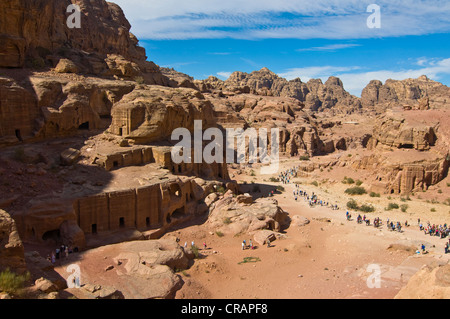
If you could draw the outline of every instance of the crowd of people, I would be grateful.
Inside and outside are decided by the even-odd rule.
[[[301,189],[300,184],[295,183],[295,188],[293,191],[293,196],[295,201],[302,199],[308,202],[309,206],[313,207],[317,205],[328,207],[334,210],[339,210],[338,204],[331,204],[327,201],[318,198],[317,194],[313,192],[309,193],[305,190]],[[437,236],[441,238],[450,237],[450,226],[446,224],[440,225],[431,225],[429,221],[425,227],[421,222],[419,218],[418,222],[420,230],[426,234],[432,236]],[[285,184],[291,183],[292,179],[297,176],[298,167],[294,167],[279,173],[278,177],[279,181]],[[387,218],[386,223],[387,230],[402,232],[404,227],[409,227],[410,225],[406,220],[403,225],[400,221],[393,221]],[[356,221],[360,224],[366,224],[366,226],[370,226],[371,224],[370,220],[364,215],[362,216],[359,214]],[[382,227],[382,220],[377,216],[373,221],[373,226],[377,228]],[[445,246],[445,253],[450,253],[450,238]],[[352,220],[351,215],[347,210],[346,215],[347,220]],[[426,251],[424,245],[421,246],[422,251]],[[273,196],[273,192],[269,195]]]
[[[284,184],[289,184],[292,178],[297,177],[298,166],[296,167],[294,167],[281,172],[278,176],[279,181],[283,183]]]
[[[450,229],[446,223],[443,225],[434,225],[436,224],[431,225],[430,222],[427,222],[427,226],[425,228],[421,222],[420,224],[420,219],[418,220],[419,224],[419,229],[423,231],[427,235],[433,236],[437,236],[441,238],[445,238],[449,236],[450,234]]]
[[[51,252],[51,254],[47,256],[47,260],[49,261],[53,264],[55,264],[57,260],[61,260],[69,257],[69,253],[70,254],[78,252],[78,247],[73,248],[69,246],[62,244],[62,245],[57,247],[54,251]]]
[[[429,221],[425,228],[418,218],[419,229],[427,235],[433,236],[437,236],[441,238],[449,237],[450,233],[450,229],[446,223],[443,225],[431,225]],[[403,225],[400,221],[395,222],[387,218],[386,222],[386,226],[388,230],[402,232]],[[358,215],[357,220],[357,224],[364,223],[369,226],[371,221],[364,216]],[[374,219],[373,226],[379,228],[382,224],[382,220],[378,217]],[[445,254],[450,253],[450,239],[446,243],[444,248]],[[351,215],[347,210],[346,215],[347,220],[351,220]],[[406,220],[403,226],[407,227],[412,226]],[[422,252],[426,252],[424,244],[422,244],[421,247]]]

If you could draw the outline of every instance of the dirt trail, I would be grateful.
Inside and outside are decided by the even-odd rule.
[[[335,210],[319,206],[312,208],[303,199],[295,201],[292,194],[295,185],[289,183],[282,194],[275,196],[280,206],[292,216],[300,215],[312,221],[308,225],[301,227],[292,226],[284,231],[288,239],[273,241],[273,247],[259,247],[255,250],[242,250],[240,245],[245,236],[235,237],[217,237],[212,230],[205,230],[203,226],[195,226],[180,230],[177,234],[182,240],[200,242],[206,241],[211,248],[210,253],[203,259],[197,260],[192,268],[184,272],[183,277],[185,284],[177,294],[177,298],[251,298],[286,299],[309,298],[393,298],[413,274],[425,264],[438,260],[442,262],[448,261],[449,257],[442,254],[444,241],[436,237],[425,236],[415,225],[405,229],[402,233],[388,231],[384,225],[380,229],[356,223],[356,215],[353,221],[346,221],[345,209]],[[381,273],[381,288],[368,288],[367,277],[373,273],[366,268],[372,264],[380,265]],[[430,254],[418,256],[415,252],[421,243],[425,243]],[[257,257],[260,261],[239,264],[246,257]]]

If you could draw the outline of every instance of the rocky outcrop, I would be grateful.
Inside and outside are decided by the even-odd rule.
[[[211,103],[204,99],[203,95],[195,90],[183,88],[174,89],[157,86],[149,86],[136,89],[127,95],[118,103],[112,108],[112,123],[109,131],[115,134],[132,140],[137,143],[143,144],[158,141],[170,139],[173,131],[178,128],[186,128],[193,132],[194,128],[194,120],[202,120],[204,130],[214,125],[213,109]]]
[[[378,118],[374,126],[373,136],[372,137],[375,141],[369,142],[370,147],[374,147],[378,143],[382,144],[389,147],[414,149],[424,151],[435,145],[437,139],[434,126],[416,121],[409,121],[401,114],[387,113],[387,114]]]
[[[186,253],[182,247],[177,244],[174,240],[166,239],[154,240],[136,241],[112,245],[93,249],[85,253],[84,258],[97,258],[104,259],[98,256],[103,256],[108,255],[110,261],[104,272],[99,274],[91,269],[87,269],[83,271],[84,282],[89,282],[90,287],[108,285],[112,282],[114,283],[114,288],[122,293],[125,299],[169,299],[174,298],[175,294],[183,285],[182,278],[174,272],[189,268],[190,254]]]
[[[450,299],[450,265],[446,265],[424,266],[410,279],[405,287],[403,287],[395,297],[395,299]]]
[[[15,0],[0,3],[0,16],[2,20],[0,27],[0,67],[17,68],[25,67],[32,68],[55,67],[55,71],[61,73],[73,73],[94,74],[100,76],[115,76],[134,80],[138,78],[142,81],[149,84],[170,85],[169,79],[161,74],[159,67],[152,62],[148,62],[144,48],[140,47],[137,38],[130,32],[131,26],[125,17],[121,8],[116,4],[102,0],[64,0],[38,1]],[[72,3],[80,7],[80,28],[74,27],[67,23],[74,11],[67,10]]]
[[[196,82],[197,87],[203,91],[212,91],[220,89],[224,92],[228,91],[236,93],[249,93],[262,96],[274,96],[286,98],[293,98],[301,102],[306,109],[316,112],[328,111],[333,114],[342,113],[346,114],[349,113],[358,112],[361,108],[361,104],[358,98],[349,94],[344,88],[341,80],[335,77],[331,77],[324,83],[319,79],[311,80],[304,84],[299,78],[289,81],[280,77],[268,69],[264,68],[258,71],[255,71],[249,74],[244,72],[235,72],[225,81],[218,80],[217,78],[211,77],[201,82]]]
[[[400,106],[406,109],[416,109],[423,110],[440,108],[444,108],[450,100],[450,88],[438,82],[428,79],[425,75],[415,79],[395,80],[389,79],[384,84],[378,80],[373,80],[363,89],[361,97],[361,102],[364,108],[379,107],[381,111],[389,107]]]
[[[116,53],[132,61],[145,61],[145,50],[137,45],[137,40],[129,31],[131,27],[118,5],[101,0],[90,1],[84,0],[75,1],[65,0],[38,1],[14,0],[0,3],[0,14],[2,21],[0,27],[1,41],[7,44],[1,48],[5,51],[0,57],[0,67],[22,67],[27,59],[44,59],[48,56],[61,51],[73,49],[100,56],[110,53]],[[72,3],[78,5],[81,10],[81,29],[69,27],[66,22],[70,14],[65,12]]]
[[[288,214],[279,207],[276,200],[268,198],[263,198],[252,201],[248,201],[249,194],[246,201],[239,197],[235,198],[232,193],[227,193],[220,199],[211,205],[208,220],[208,226],[218,231],[234,235],[245,233],[252,234],[259,230],[268,229],[278,232],[289,224],[289,219]]]
[[[0,272],[8,268],[17,272],[25,271],[26,268],[23,243],[22,242],[14,220],[6,211],[0,210]]]

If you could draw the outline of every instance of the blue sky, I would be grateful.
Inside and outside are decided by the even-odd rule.
[[[192,0],[188,1],[174,0],[115,0],[122,8],[133,27],[131,31],[140,39],[140,45],[146,48],[148,59],[163,67],[172,67],[197,79],[204,79],[211,75],[225,79],[234,71],[251,72],[266,67],[288,80],[299,77],[305,82],[312,78],[326,79],[330,76],[340,76],[347,91],[358,96],[370,80],[377,79],[383,82],[390,78],[395,79],[416,78],[424,74],[434,80],[450,85],[450,1],[434,0],[410,1],[402,0],[382,1],[346,0],[342,1],[328,0],[305,1],[301,0],[243,0],[218,1]],[[379,12],[380,28],[369,28],[367,21],[373,18],[374,11],[367,8],[372,4],[377,4]]]

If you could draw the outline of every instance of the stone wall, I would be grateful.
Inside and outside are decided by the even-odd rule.
[[[114,231],[124,228],[135,228],[140,231],[162,228],[169,226],[178,220],[183,220],[194,215],[198,212],[197,206],[201,205],[201,201],[205,196],[205,190],[200,187],[194,179],[176,179],[161,183],[144,186],[134,189],[122,190],[95,195],[77,199],[74,206],[78,224],[85,234],[94,234],[109,231]]]

